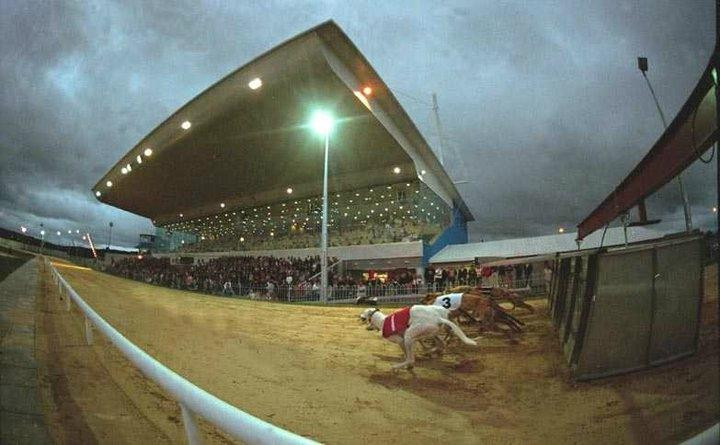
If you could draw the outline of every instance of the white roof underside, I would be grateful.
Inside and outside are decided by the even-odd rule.
[[[577,232],[535,237],[509,239],[447,246],[430,259],[430,263],[452,263],[473,261],[476,257],[485,258],[509,258],[534,255],[540,255],[577,250]],[[658,231],[640,227],[628,227],[627,230],[629,243],[661,238],[664,234]],[[621,245],[625,243],[625,239],[622,227],[608,228],[602,247]],[[583,240],[580,246],[581,249],[598,248],[604,231],[598,230]]]

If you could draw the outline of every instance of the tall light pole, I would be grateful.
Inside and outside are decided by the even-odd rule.
[[[638,67],[646,81],[656,106],[665,130],[667,130],[667,122],[653,88],[646,74],[648,67],[648,62],[646,57],[638,57]],[[677,173],[677,179],[683,203],[684,216],[685,220],[686,230],[689,233],[692,229],[692,221],[691,212],[681,173]]]
[[[328,178],[329,136],[334,125],[334,119],[329,113],[322,111],[318,111],[312,116],[311,126],[318,134],[324,136],[325,145],[324,150],[323,194],[322,210],[321,247],[321,301],[327,302],[327,288],[328,284],[327,265],[327,238]]]

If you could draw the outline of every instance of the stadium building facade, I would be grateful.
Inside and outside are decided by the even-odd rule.
[[[329,246],[354,246],[383,245],[388,265],[393,258],[390,247],[399,243],[419,243],[422,249],[401,263],[417,268],[448,244],[467,243],[466,222],[473,220],[472,214],[420,132],[374,69],[339,27],[332,20],[311,29],[266,52],[214,84],[168,118],[123,156],[93,188],[94,195],[103,202],[151,219],[158,230],[155,251],[178,246],[162,240],[178,237],[189,241],[179,246],[186,255],[217,252],[244,252],[291,251],[318,248],[320,241],[323,173],[323,142],[308,126],[313,112],[324,109],[335,117],[336,123],[329,140],[329,191],[328,214]],[[368,267],[350,252],[348,260],[360,267]],[[397,255],[407,255],[407,248],[400,248]]]

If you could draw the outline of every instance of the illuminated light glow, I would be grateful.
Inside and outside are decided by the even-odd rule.
[[[220,207],[223,208],[225,208],[225,203],[220,203]]]
[[[314,131],[323,136],[328,135],[332,131],[334,124],[334,120],[332,116],[328,112],[322,111],[316,111],[313,115],[312,119],[310,124]]]
[[[426,173],[426,171],[425,170],[421,170],[420,174],[423,175],[427,174]]]
[[[369,86],[365,86],[363,89],[363,94],[367,96],[371,95],[373,91],[371,87]]]
[[[128,171],[126,167],[122,167],[121,169],[121,173],[125,175],[126,173],[127,175]]]
[[[71,234],[73,232],[70,230],[68,230],[68,234]]]
[[[180,218],[184,217],[183,213],[180,213],[179,216]]]
[[[181,127],[182,129],[187,130],[192,126],[191,122],[186,120],[187,121],[182,122]]]
[[[107,181],[106,184],[107,187],[112,187],[113,185],[112,181]]]
[[[58,231],[56,232],[59,237],[61,234],[61,233],[62,232]]]
[[[717,207],[713,207],[712,209],[713,213],[717,213],[718,209]]]
[[[400,174],[401,172],[401,168],[397,166],[393,168],[393,173],[396,174]]]
[[[137,255],[137,259],[140,260],[144,259],[143,258],[143,256],[141,255]]]
[[[130,164],[128,163],[126,166],[127,171],[130,172],[132,171],[132,168]]]
[[[141,155],[137,155],[136,160],[138,164],[142,164],[142,159]]]
[[[262,86],[262,80],[259,78],[254,78],[248,83],[248,87],[253,90],[257,90],[258,89]]]
[[[150,148],[146,148],[144,151],[144,155],[147,157],[149,157],[153,154],[153,150]]]
[[[21,226],[20,228],[22,232],[22,233],[26,233],[27,232],[27,228],[23,226]]]
[[[244,242],[245,241],[244,237],[240,237],[240,242]]]
[[[353,91],[354,94],[358,99],[368,110],[372,111],[370,104],[365,95],[359,91]]]
[[[96,197],[100,197],[101,196],[101,192],[100,191],[96,191],[95,194]]]
[[[559,234],[560,233],[564,233],[565,229],[561,227],[558,229]]]

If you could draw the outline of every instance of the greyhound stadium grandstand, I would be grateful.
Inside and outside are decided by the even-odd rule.
[[[155,236],[147,236],[141,247],[155,253],[170,250],[185,252],[240,252],[251,255],[261,252],[313,254],[320,244],[323,180],[323,141],[307,124],[316,110],[326,110],[335,117],[335,126],[329,138],[328,246],[344,246],[341,257],[349,268],[363,269],[420,268],[435,253],[447,245],[467,242],[466,222],[474,218],[431,148],[381,78],[340,28],[330,21],[299,35],[266,52],[214,84],[168,118],[125,154],[92,189],[100,201],[151,219],[157,228]]]
[[[183,106],[127,152],[91,189],[98,201],[151,219],[157,231],[140,235],[140,252],[96,251],[89,231],[83,236],[90,248],[61,246],[24,234],[0,231],[0,443],[143,443],[362,444],[372,441],[407,443],[666,443],[717,443],[719,397],[717,235],[694,230],[671,234],[649,229],[644,210],[638,223],[609,227],[619,214],[637,206],[718,140],[716,69],[720,67],[719,46],[686,103],[642,161],[573,233],[468,244],[467,224],[474,217],[426,141],[376,71],[337,25],[328,21],[289,40],[234,71]],[[319,110],[334,116],[334,129],[319,136],[310,123]],[[330,259],[331,282],[318,286],[318,256]],[[446,342],[439,329],[446,325],[462,342]],[[695,148],[682,143],[695,137],[704,142]]]

